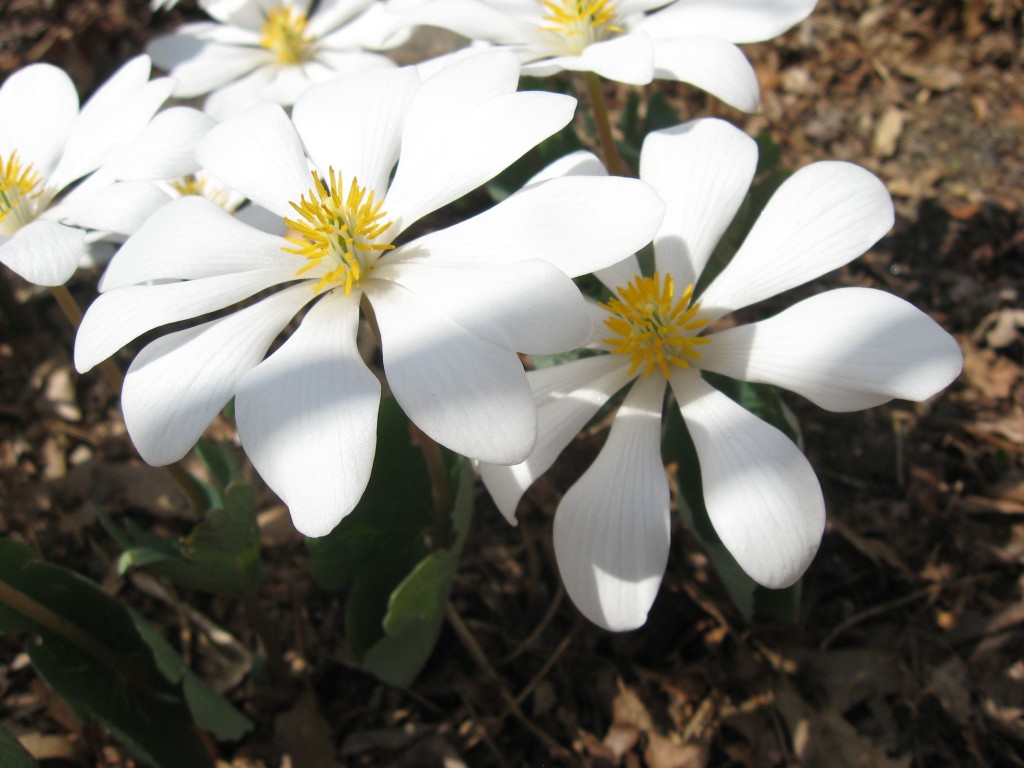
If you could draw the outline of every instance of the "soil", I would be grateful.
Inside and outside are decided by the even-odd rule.
[[[185,533],[191,521],[175,488],[137,459],[120,420],[116,395],[98,374],[76,375],[69,359],[73,334],[50,296],[4,272],[0,351],[0,534],[26,542],[45,560],[77,569],[140,610],[257,724],[240,743],[215,745],[223,765],[250,766],[710,766],[994,766],[1024,766],[1024,375],[1024,152],[1024,17],[1020,0],[822,0],[810,19],[777,41],[744,47],[762,79],[763,107],[748,117],[681,86],[667,89],[689,115],[721,115],[755,134],[767,131],[781,146],[784,167],[835,158],[863,164],[884,179],[897,203],[897,226],[868,255],[806,288],[877,286],[912,301],[956,336],[965,356],[964,374],[947,389],[923,404],[897,402],[861,413],[831,414],[793,396],[788,401],[801,420],[807,453],[823,484],[829,521],[820,552],[804,579],[796,620],[743,619],[733,607],[696,540],[677,525],[665,581],[646,627],[615,636],[585,623],[560,589],[549,540],[554,506],[605,438],[601,430],[583,436],[521,505],[519,528],[509,528],[482,492],[451,602],[474,643],[447,624],[428,667],[409,689],[390,688],[361,671],[343,646],[341,598],[313,585],[304,546],[278,503],[268,497],[261,521],[268,576],[259,596],[264,615],[279,628],[294,689],[270,699],[225,649],[209,640],[209,626],[218,625],[249,658],[259,645],[244,609],[228,600],[192,594],[146,578],[116,576],[117,548],[98,524],[90,500],[164,534]],[[153,35],[201,15],[189,1],[159,15],[137,0],[0,0],[0,78],[35,60],[63,66],[85,96]],[[0,638],[0,720],[48,766],[126,766],[139,764],[116,741],[79,719],[37,678],[23,651],[26,636]],[[94,297],[96,276],[85,274],[71,286],[82,304]]]

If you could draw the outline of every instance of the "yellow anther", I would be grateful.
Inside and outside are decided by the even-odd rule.
[[[306,34],[307,26],[307,17],[304,13],[289,5],[282,4],[269,9],[261,29],[261,46],[273,52],[280,64],[295,64],[307,61],[311,57],[313,39]]]
[[[395,248],[391,244],[375,241],[392,226],[382,208],[383,200],[376,200],[373,192],[359,186],[355,177],[351,181],[347,195],[340,192],[341,177],[331,166],[327,179],[321,179],[315,171],[311,172],[314,183],[308,194],[289,204],[302,219],[284,219],[293,234],[284,238],[295,247],[285,247],[284,251],[306,257],[307,263],[295,274],[302,275],[318,266],[327,258],[330,269],[323,274],[315,289],[317,293],[327,287],[342,287],[346,296],[373,267],[381,252]]]
[[[14,149],[5,160],[0,154],[0,226],[0,231],[14,231],[31,219],[34,209],[29,202],[40,197],[42,193],[41,184],[42,180],[31,164],[23,164]],[[5,222],[10,215],[11,220]]]
[[[622,28],[616,25],[616,7],[613,0],[541,0],[544,10],[543,23],[540,30],[556,33],[564,39],[570,52],[578,55],[590,44],[607,38],[614,34],[623,32]]]
[[[657,272],[653,277],[638,276],[627,285],[616,290],[619,295],[600,305],[611,314],[604,320],[608,329],[615,335],[602,340],[611,346],[613,352],[628,356],[631,362],[630,375],[642,368],[642,374],[646,379],[657,368],[667,380],[672,365],[682,368],[689,368],[692,362],[701,358],[697,347],[709,343],[711,339],[697,335],[709,321],[698,316],[699,304],[689,305],[693,295],[693,284],[687,286],[678,300],[674,300],[674,282],[671,275],[666,275],[663,284]]]

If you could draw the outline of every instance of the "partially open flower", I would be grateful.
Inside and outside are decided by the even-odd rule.
[[[543,76],[566,70],[593,72],[612,81],[643,85],[657,78],[688,82],[745,111],[753,111],[759,103],[759,88],[753,68],[735,44],[762,41],[779,35],[808,16],[818,0],[567,0],[393,0],[391,4],[407,23],[444,27],[472,39],[506,47],[516,53],[524,63],[524,74]]]
[[[221,120],[257,103],[268,102],[289,106],[312,84],[355,71],[394,66],[386,57],[369,51],[401,43],[405,39],[394,25],[394,18],[384,13],[380,3],[369,0],[320,0],[310,14],[311,0],[205,0],[199,4],[215,21],[186,24],[171,34],[152,40],[147,49],[156,64],[169,71],[179,81],[174,95],[185,98],[206,95],[205,112]]]
[[[158,191],[147,183],[115,184],[112,176],[96,170],[117,160],[124,147],[140,134],[169,95],[174,83],[166,78],[149,82],[150,60],[143,55],[126,63],[79,109],[79,99],[72,82],[62,70],[47,64],[33,64],[14,73],[0,87],[0,261],[31,283],[48,286],[62,285],[70,278],[86,254],[86,229],[130,234],[162,200]]]

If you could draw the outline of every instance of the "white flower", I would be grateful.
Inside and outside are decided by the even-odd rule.
[[[844,162],[819,162],[796,172],[778,189],[729,265],[695,298],[691,289],[744,197],[757,165],[755,142],[728,123],[707,118],[648,135],[642,150],[640,176],[656,188],[668,207],[654,244],[656,275],[643,277],[635,257],[596,274],[614,295],[607,303],[594,307],[593,345],[610,352],[528,374],[538,405],[538,446],[526,462],[512,467],[481,466],[482,477],[501,511],[511,521],[524,490],[552,465],[559,453],[615,393],[630,386],[599,457],[562,499],[555,515],[554,542],[558,565],[569,595],[590,621],[617,631],[642,625],[657,592],[668,557],[670,528],[669,491],[660,451],[663,399],[669,385],[697,449],[707,511],[720,539],[741,566],[757,583],[777,589],[794,583],[806,569],[819,545],[824,525],[823,497],[811,466],[791,440],[709,385],[699,371],[708,370],[742,380],[780,385],[834,412],[869,408],[895,398],[923,400],[947,385],[959,372],[963,361],[955,340],[926,315],[896,296],[869,288],[845,288],[824,292],[764,321],[708,333],[709,326],[724,315],[812,280],[862,254],[890,228],[895,214],[883,183],[866,170]]]
[[[13,73],[0,87],[0,261],[27,280],[39,285],[54,286],[66,283],[86,254],[86,229],[130,234],[159,199],[157,190],[145,182],[118,184],[100,167],[118,160],[126,145],[139,135],[170,93],[174,83],[166,78],[149,82],[150,62],[144,55],[125,64],[79,109],[79,99],[70,78],[61,70],[48,64],[35,64]]]
[[[536,440],[536,409],[516,351],[553,352],[583,343],[591,327],[585,303],[569,277],[611,264],[651,238],[665,209],[651,187],[633,179],[558,179],[529,187],[476,217],[398,245],[395,240],[420,218],[474,189],[572,119],[574,99],[544,92],[516,92],[519,66],[512,55],[494,51],[449,67],[422,83],[415,69],[377,70],[315,86],[295,104],[293,122],[276,105],[261,105],[215,127],[197,149],[202,166],[253,201],[287,219],[293,234],[286,239],[249,228],[203,197],[173,200],[140,229],[111,261],[98,299],[88,310],[76,340],[75,365],[84,372],[137,336],[162,325],[208,314],[274,287],[292,284],[226,316],[161,337],[140,351],[127,373],[122,402],[127,427],[143,458],[154,465],[173,462],[184,455],[233,395],[240,439],[255,468],[289,506],[297,528],[308,535],[325,535],[356,505],[367,483],[375,448],[380,385],[355,347],[361,301],[373,309],[389,388],[411,419],[433,439],[464,455],[507,464],[525,459]],[[263,355],[296,313],[312,302],[297,330],[268,358]]]
[[[688,82],[747,112],[755,110],[759,101],[759,88],[753,68],[735,44],[762,41],[779,35],[808,16],[818,0],[584,0],[395,0],[392,5],[408,24],[426,24],[446,28],[472,39],[504,46],[517,53],[525,64],[523,74],[545,76],[564,70],[592,72],[611,80],[643,86],[655,78]]]
[[[204,111],[221,120],[259,102],[269,102],[289,106],[312,84],[340,75],[374,68],[394,66],[389,59],[366,50],[402,43],[393,21],[374,0],[321,0],[310,15],[311,0],[206,0],[199,5],[217,21],[189,23],[169,35],[154,39],[146,49],[157,65],[169,71],[179,81],[174,95],[186,98],[209,94]]]

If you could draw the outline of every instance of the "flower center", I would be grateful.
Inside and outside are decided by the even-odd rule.
[[[288,5],[277,5],[268,11],[261,29],[261,46],[273,52],[279,64],[295,64],[304,62],[310,58],[313,38],[306,35],[307,18],[304,13]]]
[[[605,39],[613,34],[623,32],[622,28],[616,25],[616,7],[613,0],[541,0],[545,12],[541,29],[558,35],[564,39],[570,53],[578,55],[590,44]]]
[[[381,252],[395,248],[392,244],[372,242],[392,226],[382,208],[383,200],[375,201],[373,192],[359,186],[356,179],[352,179],[347,196],[340,191],[341,178],[331,166],[326,180],[319,178],[315,171],[311,172],[314,184],[307,195],[303,195],[298,203],[289,203],[302,219],[284,219],[294,234],[284,238],[296,247],[284,247],[284,251],[305,257],[309,261],[296,274],[301,275],[327,261],[327,269],[315,288],[316,293],[325,288],[343,287],[346,296],[371,271]]]
[[[170,182],[171,188],[181,197],[192,196],[203,197],[232,213],[235,207],[231,205],[226,188],[211,180],[210,176],[202,170],[194,174],[190,174]]]
[[[42,194],[42,180],[31,164],[23,164],[15,151],[10,152],[6,160],[0,154],[0,233],[12,234],[31,220],[35,213],[36,207],[34,203]]]
[[[614,297],[600,305],[610,313],[604,323],[615,336],[602,340],[612,347],[612,352],[629,356],[631,363],[629,375],[643,367],[642,375],[646,378],[657,368],[668,379],[671,364],[685,369],[701,357],[696,347],[709,343],[711,339],[697,335],[709,320],[699,317],[699,304],[690,305],[694,286],[688,285],[678,300],[674,300],[674,282],[671,275],[666,275],[663,283],[656,272],[653,277],[638,276],[626,286],[617,290],[620,298]]]

